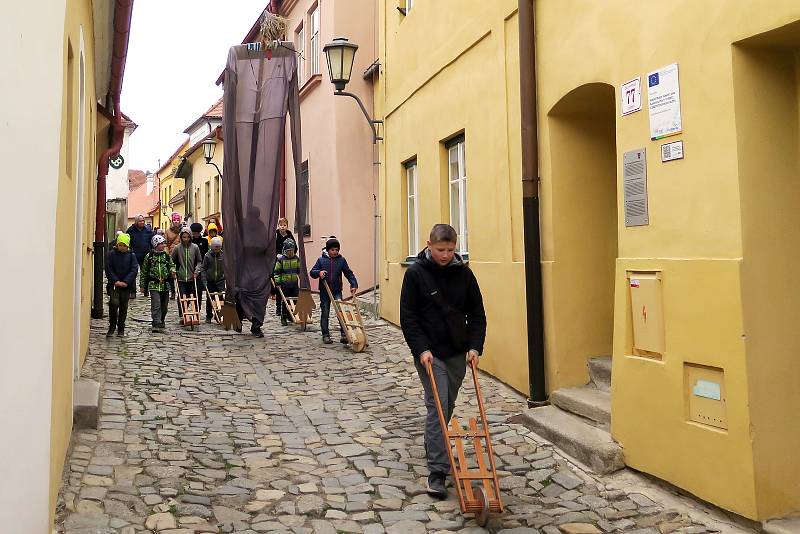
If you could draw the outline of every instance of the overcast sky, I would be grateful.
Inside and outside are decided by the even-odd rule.
[[[122,111],[140,126],[130,139],[129,168],[156,171],[159,160],[163,163],[186,137],[182,132],[222,95],[222,90],[214,84],[224,67],[229,47],[240,43],[256,19],[267,5],[268,0],[135,0],[121,102]]]

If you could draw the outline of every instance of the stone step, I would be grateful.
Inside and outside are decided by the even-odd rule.
[[[622,449],[612,438],[609,432],[591,425],[580,417],[566,412],[555,406],[552,405],[528,409],[511,419],[522,424],[537,434],[551,442],[557,447],[584,464],[597,474],[607,474],[624,468]]]
[[[581,416],[591,420],[601,425],[610,425],[611,417],[611,393],[606,390],[600,390],[591,385],[582,387],[562,388],[551,393],[550,398],[550,402],[561,409]]]
[[[597,388],[603,390],[610,391],[611,387],[612,360],[610,356],[590,357],[587,363],[589,371],[590,378]]]

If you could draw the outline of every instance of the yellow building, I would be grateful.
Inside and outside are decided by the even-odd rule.
[[[397,10],[397,0],[380,1],[379,17],[381,74],[376,78],[375,115],[385,120],[385,141],[381,146],[380,186],[381,198],[381,315],[388,320],[399,323],[399,291],[409,258],[424,248],[428,232],[434,223],[449,222],[459,230],[460,252],[466,256],[482,287],[490,327],[482,367],[522,392],[527,390],[527,353],[525,343],[525,302],[519,298],[525,291],[521,217],[518,54],[516,2],[505,0],[493,2],[470,2],[467,10],[452,1],[418,3],[404,15]],[[451,24],[453,15],[458,17],[458,24]]]
[[[187,213],[193,222],[201,222],[204,226],[216,219],[221,220],[222,170],[224,150],[221,135],[223,107],[223,102],[221,98],[191,124],[184,132],[189,135],[188,147],[182,156],[185,160],[183,164],[186,178],[187,199],[190,205],[187,209]],[[203,142],[209,140],[215,140],[214,152],[210,163],[206,162]]]
[[[661,4],[577,0],[535,1],[536,93],[522,96],[536,103],[546,379],[548,392],[588,383],[587,360],[592,356],[612,355],[611,433],[622,447],[626,464],[668,481],[726,509],[757,520],[800,511],[800,464],[794,454],[800,444],[800,390],[795,386],[800,372],[800,284],[791,269],[800,256],[800,188],[797,181],[800,120],[800,7],[791,0],[737,3],[736,10],[723,0]],[[486,355],[481,366],[522,392],[529,392],[523,262],[519,75],[534,64],[529,57],[520,61],[518,2],[417,2],[405,15],[396,9],[399,0],[383,0],[380,15],[381,78],[376,86],[376,114],[385,120],[385,142],[381,154],[382,230],[382,315],[396,323],[404,258],[422,246],[425,232],[436,222],[466,223],[470,264],[483,288],[489,321]]]
[[[185,193],[181,194],[185,189],[185,179],[176,177],[181,160],[182,155],[188,147],[188,140],[186,140],[177,149],[156,172],[158,178],[160,190],[160,227],[165,230],[170,226],[170,222],[171,213],[176,211],[181,214],[182,220],[186,215],[185,204],[184,199]]]
[[[0,329],[3,345],[0,367],[0,424],[7,439],[0,440],[0,522],[16,532],[39,534],[52,532],[54,509],[73,422],[73,390],[87,351],[91,303],[93,299],[93,250],[104,254],[103,217],[105,191],[96,189],[108,172],[109,142],[121,144],[124,129],[119,102],[130,24],[131,2],[91,2],[87,0],[50,1],[45,11],[14,3],[4,6],[3,25],[12,30],[0,32],[0,46],[4,51],[4,69],[11,83],[3,83],[3,97],[7,104],[0,122],[0,133],[6,180],[15,180],[21,187],[4,187],[4,209],[7,217],[25,221],[26,232],[34,240],[23,245],[19,235],[6,234],[0,240],[3,251],[3,278],[10,281],[4,291],[6,302],[13,302],[14,312],[5,314]],[[97,102],[113,102],[111,121],[98,113]],[[101,220],[99,240],[95,233],[97,218]]]

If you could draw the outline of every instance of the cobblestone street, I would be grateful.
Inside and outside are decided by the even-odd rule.
[[[422,390],[400,330],[384,323],[369,323],[370,346],[364,354],[352,354],[344,345],[321,345],[316,323],[304,334],[293,326],[281,328],[270,301],[264,339],[226,332],[218,326],[204,324],[197,333],[178,327],[175,302],[171,300],[166,335],[150,334],[148,298],[132,300],[126,339],[105,338],[106,321],[92,321],[90,352],[82,375],[101,382],[101,411],[99,431],[74,431],[58,502],[56,531],[76,534],[155,532],[167,533],[288,531],[303,534],[365,533],[420,534],[439,531],[484,532],[471,517],[461,515],[452,487],[448,501],[434,500],[424,492],[426,472],[422,439],[423,419]],[[520,425],[507,423],[508,417],[525,409],[525,398],[483,374],[481,384],[487,402],[506,512],[490,520],[488,531],[584,534],[619,531],[647,534],[715,532],[719,529],[610,482],[586,473]],[[455,412],[463,418],[478,411],[468,375]]]

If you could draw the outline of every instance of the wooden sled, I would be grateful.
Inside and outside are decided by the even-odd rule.
[[[198,302],[198,296],[197,283],[195,278],[194,282],[195,288],[195,295],[182,295],[180,291],[180,287],[177,280],[173,280],[175,285],[175,289],[179,307],[184,326],[189,326],[193,330],[200,325],[200,314]]]
[[[222,310],[223,308],[225,296],[225,292],[207,292],[211,305],[213,319],[219,324],[222,324],[222,320],[223,314]]]
[[[335,300],[328,284],[324,279],[322,283],[336,312],[339,322],[343,326],[348,343],[351,349],[355,352],[362,352],[367,345],[367,336],[362,317],[358,308],[354,301]]]
[[[462,428],[457,418],[453,416],[448,429],[442,409],[431,363],[426,365],[433,391],[439,419],[446,445],[462,513],[472,513],[480,526],[486,526],[490,513],[503,513],[503,507],[488,426],[488,422],[478,381],[476,364],[471,363],[472,375],[480,413],[480,429],[475,418],[469,418],[468,430]],[[477,463],[477,470],[470,470],[465,454],[464,440],[472,440]],[[452,444],[455,445],[456,455],[454,457]],[[488,455],[488,466],[484,457]]]
[[[297,302],[299,297],[286,297],[282,289],[274,280],[270,279],[273,286],[276,290],[283,303],[283,305],[290,313],[294,323],[300,325],[301,331],[306,331],[308,322],[301,320],[300,316],[297,314],[296,309]]]

